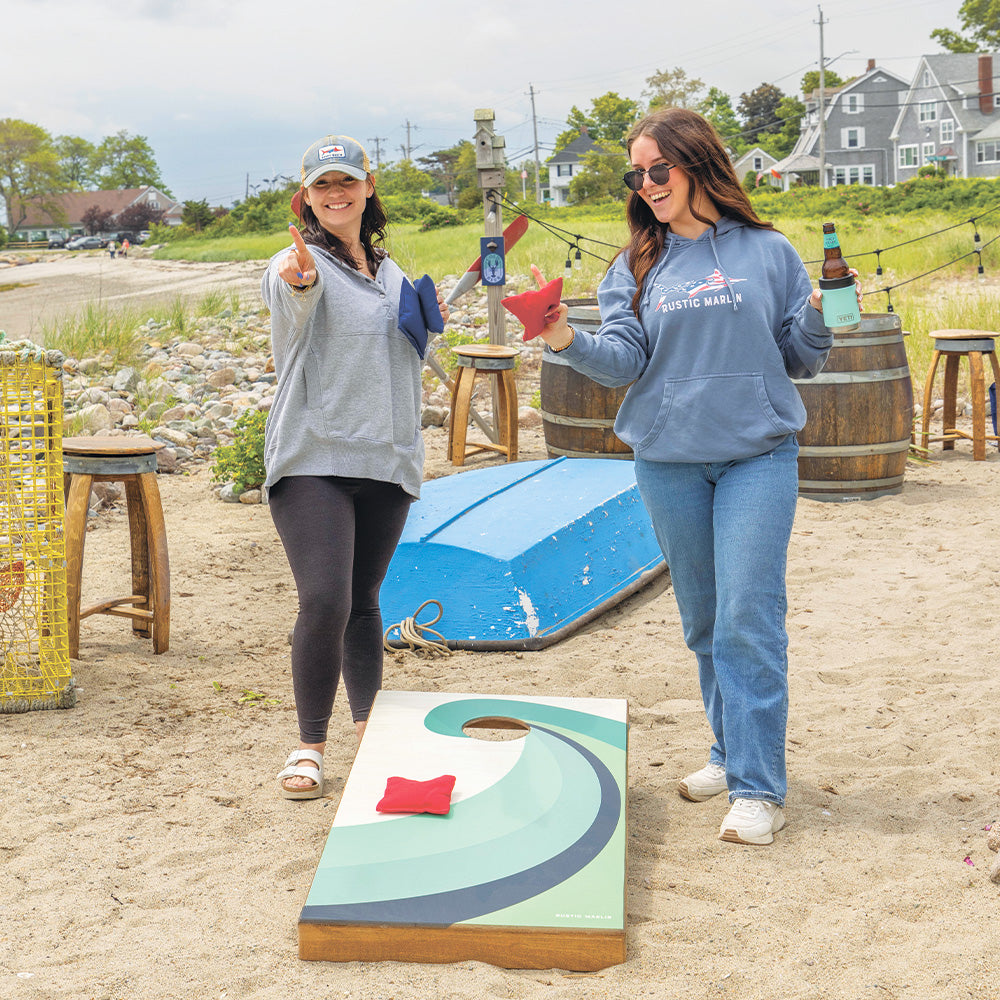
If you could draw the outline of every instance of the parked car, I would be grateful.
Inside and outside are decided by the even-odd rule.
[[[92,249],[100,249],[104,244],[102,240],[95,236],[81,236],[67,242],[65,246],[69,250]]]
[[[68,240],[68,236],[65,234],[53,234],[48,239],[48,248],[63,248]]]
[[[145,242],[149,239],[150,235],[150,231],[140,231],[137,235],[137,242],[141,244]]]

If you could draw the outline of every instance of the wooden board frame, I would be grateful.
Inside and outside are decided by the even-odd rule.
[[[300,959],[315,961],[400,961],[440,964],[474,959],[507,968],[555,968],[591,973],[626,960],[627,704],[620,700],[489,696],[380,691],[298,925]],[[423,780],[449,771],[458,777],[449,816],[383,816],[373,810],[389,775]],[[490,742],[465,733],[475,725],[526,730],[523,738]],[[451,912],[461,919],[441,922]]]

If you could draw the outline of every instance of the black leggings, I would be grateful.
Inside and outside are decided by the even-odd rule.
[[[269,491],[270,511],[286,553],[297,588],[299,607],[292,644],[292,673],[301,742],[324,743],[341,672],[354,721],[367,720],[375,695],[382,684],[383,632],[378,593],[406,520],[412,498],[399,485],[371,480],[340,477],[291,476],[280,479]]]

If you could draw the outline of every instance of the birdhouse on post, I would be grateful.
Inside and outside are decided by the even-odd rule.
[[[504,137],[496,135],[493,126],[495,115],[493,109],[478,109],[473,112],[476,128],[475,134],[476,160],[479,186],[483,189],[493,188],[502,189],[504,185],[505,155],[505,142]]]

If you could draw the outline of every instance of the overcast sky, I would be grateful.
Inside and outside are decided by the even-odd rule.
[[[173,196],[228,205],[273,176],[297,174],[304,147],[330,131],[354,135],[374,154],[377,137],[385,160],[399,160],[408,137],[414,159],[472,137],[474,108],[493,108],[511,162],[534,155],[530,90],[532,86],[543,162],[572,105],[587,110],[592,99],[610,90],[641,101],[647,76],[676,66],[731,95],[735,107],[741,94],[767,81],[794,95],[805,71],[818,67],[820,40],[818,5],[793,0],[688,2],[684,0],[581,0],[547,4],[529,0],[477,3],[448,0],[322,2],[297,8],[260,0],[135,0],[2,0],[0,27],[3,86],[0,92],[0,117],[24,118],[56,135],[72,133],[94,142],[121,129],[147,138]],[[823,5],[825,55],[844,78],[864,71],[869,57],[909,80],[919,56],[940,50],[928,37],[934,27],[958,28],[959,0],[841,0]]]

